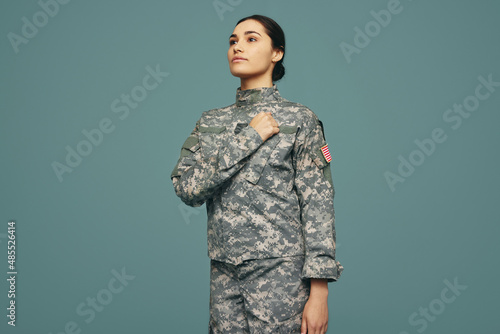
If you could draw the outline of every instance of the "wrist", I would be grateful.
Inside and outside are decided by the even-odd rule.
[[[328,295],[328,283],[327,279],[311,278],[310,280],[311,284],[310,291],[310,296],[317,297],[327,297]]]

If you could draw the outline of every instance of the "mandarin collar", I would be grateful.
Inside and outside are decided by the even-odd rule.
[[[275,83],[272,87],[261,87],[244,90],[241,90],[241,86],[237,88],[236,97],[236,106],[238,107],[242,106],[249,105],[261,102],[279,102],[282,98]]]

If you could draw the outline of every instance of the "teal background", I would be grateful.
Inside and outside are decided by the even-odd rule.
[[[176,197],[169,175],[177,161],[182,144],[203,111],[232,104],[240,81],[229,73],[226,55],[229,36],[239,18],[257,13],[272,17],[284,28],[287,41],[285,64],[287,74],[277,85],[282,96],[310,107],[324,123],[326,139],[333,154],[332,171],[336,192],[337,259],[346,267],[339,282],[329,283],[329,333],[500,333],[497,313],[500,294],[498,282],[499,220],[497,213],[500,181],[498,163],[500,86],[456,129],[442,119],[444,112],[473,94],[481,76],[500,82],[499,3],[492,0],[472,1],[401,1],[402,11],[348,62],[339,45],[343,42],[354,45],[355,30],[374,20],[370,12],[387,8],[388,0],[340,1],[234,1],[220,18],[211,1],[114,1],[72,1],[64,5],[16,54],[7,36],[11,32],[20,35],[24,16],[33,23],[33,15],[42,9],[36,1],[3,1],[0,6],[1,63],[0,96],[0,193],[1,333],[63,333],[65,326],[73,320],[82,333],[206,333],[208,328],[209,262],[206,252],[206,207],[189,208]],[[52,167],[54,160],[64,164],[67,144],[74,149],[85,138],[81,131],[95,129],[103,118],[109,118],[115,127],[60,183]],[[407,159],[417,147],[414,141],[429,138],[434,128],[442,128],[447,138],[392,192],[383,173],[397,173],[399,154]],[[111,103],[141,84],[147,68],[157,66],[169,75],[123,120],[112,110]],[[17,327],[7,326],[7,221],[17,220]],[[134,278],[88,322],[75,309],[89,298],[104,297],[114,271],[123,269]],[[440,302],[445,279],[467,287],[449,305]],[[428,320],[417,312],[430,307],[435,311]]]

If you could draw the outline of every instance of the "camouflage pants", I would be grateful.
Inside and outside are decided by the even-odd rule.
[[[257,333],[262,334],[269,333],[278,334],[282,333],[291,334],[300,333],[303,309],[309,297],[310,287],[310,280],[301,280],[300,276],[304,262],[304,256],[291,256],[287,257],[249,260],[237,265],[211,260],[210,271],[210,309],[209,334],[226,334]]]

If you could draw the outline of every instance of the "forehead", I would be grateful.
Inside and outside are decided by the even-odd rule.
[[[265,31],[264,27],[261,23],[257,21],[252,19],[248,19],[240,23],[234,28],[233,33],[239,36],[241,36],[247,31],[255,31],[261,34],[262,37],[265,37],[267,35]]]

